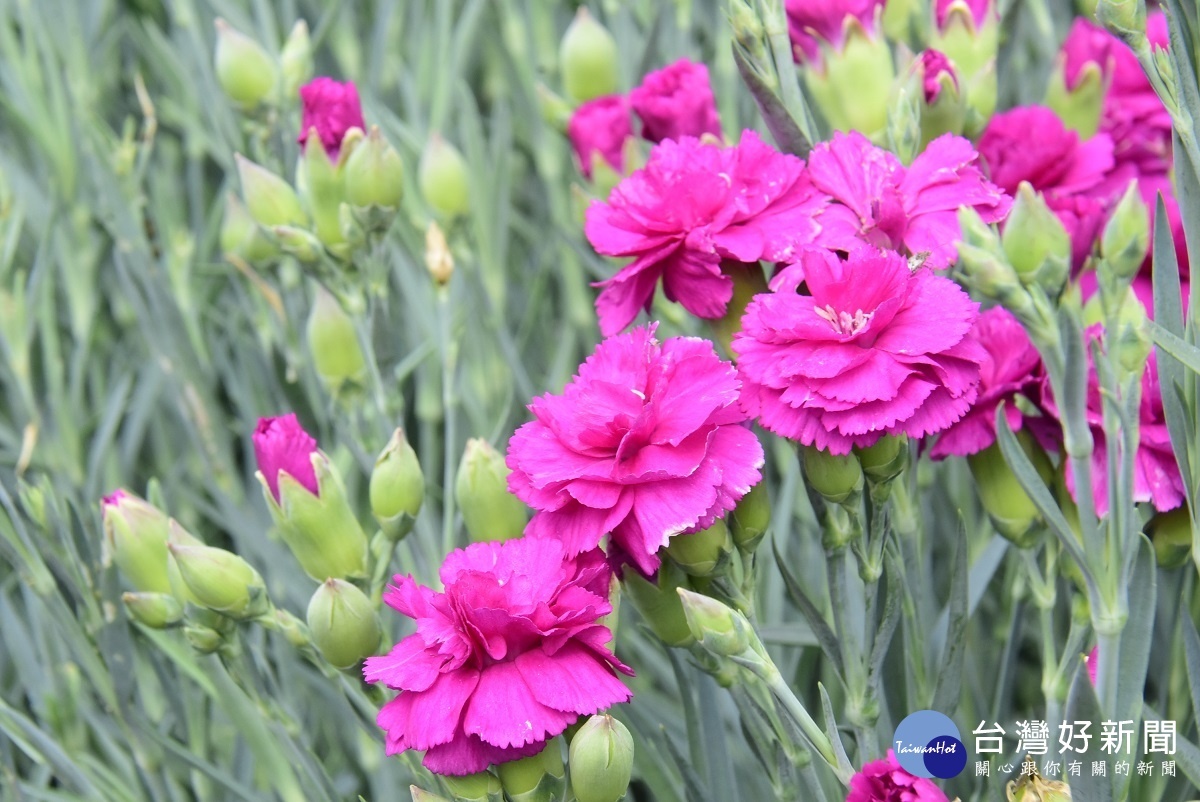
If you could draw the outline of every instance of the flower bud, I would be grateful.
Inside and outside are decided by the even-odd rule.
[[[771,520],[771,509],[769,496],[765,481],[760,481],[743,497],[727,518],[734,544],[744,553],[752,553],[765,535]]]
[[[464,776],[442,775],[441,779],[451,795],[458,802],[503,802],[503,793],[500,781],[496,776],[486,771]]]
[[[668,646],[682,647],[691,645],[694,641],[679,597],[676,591],[686,579],[681,569],[672,562],[663,562],[654,580],[647,580],[635,571],[627,570],[621,583],[622,588],[632,599],[635,607],[656,635]]]
[[[425,202],[439,214],[452,218],[467,213],[470,206],[470,181],[467,165],[460,152],[435,132],[430,138],[418,167],[418,185]]]
[[[595,98],[616,93],[619,89],[618,66],[619,55],[616,41],[608,31],[581,6],[565,32],[560,45],[560,57],[563,85],[566,94],[575,101],[585,102]]]
[[[334,249],[345,243],[345,237],[341,229],[339,209],[346,196],[344,173],[340,166],[331,161],[316,127],[308,129],[297,171],[297,184],[311,214],[317,239],[324,245]]]
[[[1098,130],[1108,83],[1106,72],[1111,70],[1111,60],[1103,64],[1097,60],[1099,50],[1106,52],[1105,48],[1098,48],[1097,37],[1108,36],[1087,19],[1077,18],[1071,27],[1058,56],[1047,89],[1045,105],[1053,110],[1066,126],[1078,133],[1081,141],[1090,139]]]
[[[964,130],[967,109],[965,95],[960,91],[959,80],[956,69],[946,56],[938,51],[930,49],[923,52],[914,63],[914,70],[921,83],[922,102],[920,108],[921,150],[940,135],[947,133],[961,134]]]
[[[891,40],[900,42],[911,41],[914,33],[922,24],[922,12],[925,6],[924,0],[887,0],[884,6],[882,18],[882,27],[886,36]]]
[[[741,655],[751,649],[749,625],[741,614],[716,599],[678,587],[678,591],[690,632],[705,650],[719,657],[733,657]]]
[[[170,593],[170,585],[167,573],[167,547],[168,519],[165,514],[142,499],[119,489],[102,500],[102,521],[106,548],[127,581],[137,592]]]
[[[1031,775],[1026,775],[1015,781],[1009,781],[1006,787],[1006,796],[1007,802],[1071,802],[1072,798],[1071,790],[1065,782],[1044,779],[1035,772]]]
[[[1023,181],[1018,188],[1015,200],[1004,225],[1001,241],[1005,254],[1020,280],[1026,285],[1039,284],[1054,298],[1060,293],[1070,267],[1072,253],[1070,237],[1062,223],[1046,203],[1041,194],[1036,192],[1029,183]]]
[[[502,456],[487,441],[476,438],[468,441],[456,477],[456,496],[469,537],[473,542],[500,541],[521,537],[527,522],[525,505],[508,491],[507,481],[510,472]]]
[[[122,595],[122,601],[131,618],[144,626],[154,629],[165,629],[176,625],[183,619],[184,611],[182,604],[172,595],[168,593],[127,592]]]
[[[312,48],[308,26],[305,20],[301,19],[296,21],[280,53],[280,60],[283,98],[294,98],[301,86],[310,80],[314,71]]]
[[[323,252],[322,242],[306,230],[290,226],[276,226],[271,230],[276,240],[282,250],[304,263],[313,263],[319,260]]]
[[[571,786],[578,802],[617,802],[625,796],[631,779],[634,753],[634,742],[628,729],[618,720],[606,714],[591,716],[570,741],[569,762]]]
[[[425,491],[425,481],[416,453],[406,439],[403,429],[397,428],[388,444],[377,459],[369,483],[369,496],[372,513],[383,530],[394,542],[408,534],[422,505]]]
[[[212,654],[226,644],[226,637],[223,633],[205,625],[192,623],[186,623],[183,628],[184,637],[194,649],[202,654]]]
[[[1146,526],[1146,532],[1152,542],[1158,564],[1162,568],[1171,569],[1183,566],[1191,557],[1193,540],[1191,518],[1189,508],[1185,505],[1169,511],[1156,513]]]
[[[265,262],[278,254],[278,249],[255,222],[244,205],[235,194],[231,193],[226,196],[226,205],[220,235],[220,246],[223,253],[238,255],[253,264]]]
[[[543,121],[558,131],[565,131],[573,113],[573,105],[561,96],[557,94],[543,83],[539,81],[535,85],[538,105]]]
[[[252,108],[267,99],[276,83],[276,64],[264,49],[254,40],[230,27],[223,19],[219,18],[215,22],[217,41],[215,53],[215,69],[218,82],[230,99],[246,108]]]
[[[843,44],[840,51],[825,50],[823,69],[811,68],[804,71],[806,82],[817,104],[832,127],[840,131],[857,130],[871,137],[885,128],[895,72],[889,44],[879,32],[870,30],[855,16],[847,15],[844,22]]]
[[[1040,514],[1033,502],[1025,492],[1001,453],[997,442],[987,448],[967,457],[968,464],[975,481],[981,503],[997,532],[1020,548],[1031,548],[1038,543],[1042,531]],[[1044,452],[1027,432],[1017,432],[1019,441],[1028,456],[1040,470],[1050,470],[1050,463]]]
[[[320,585],[312,596],[307,609],[306,619],[313,642],[324,659],[337,669],[349,669],[379,650],[382,632],[374,607],[366,595],[355,585],[340,579],[330,578]]]
[[[249,564],[237,555],[222,549],[199,545],[185,546],[172,543],[168,548],[179,569],[180,575],[195,601],[201,606],[235,619],[251,618],[265,613],[270,606],[262,576]]]
[[[1145,0],[1099,0],[1096,9],[1096,18],[1102,25],[1127,42],[1145,36],[1146,24],[1146,7]]]
[[[800,451],[806,479],[809,485],[829,503],[840,504],[850,500],[862,491],[864,476],[858,457],[854,453],[835,455],[812,446],[801,446]]]
[[[412,802],[452,802],[444,797],[432,793],[424,790],[412,784],[410,791],[412,798]]]
[[[1149,248],[1149,210],[1140,195],[1136,180],[1129,186],[1114,210],[1102,233],[1101,242],[1101,252],[1102,260],[1097,268],[1100,282],[1106,281],[1105,273],[1109,273],[1110,284],[1127,286],[1140,270]]]
[[[961,87],[966,95],[968,104],[983,121],[990,118],[995,109],[997,92],[996,59],[999,48],[999,17],[995,7],[995,0],[935,0],[935,24],[928,46],[945,53],[958,69]]]
[[[1115,331],[1110,327],[1106,334],[1108,350],[1119,382],[1124,383],[1140,380],[1144,372],[1153,344],[1148,333],[1148,318],[1145,308],[1131,288],[1127,288],[1118,312]]]
[[[425,243],[425,264],[437,287],[445,287],[454,273],[454,260],[443,231],[436,222],[431,220],[426,230]]]
[[[298,649],[307,647],[312,645],[312,638],[305,623],[286,610],[275,608],[274,617],[271,625],[274,630],[282,634],[290,645]]]
[[[314,368],[323,381],[336,392],[345,382],[357,382],[367,373],[365,360],[352,319],[346,314],[338,300],[323,287],[316,285],[314,299],[306,329],[308,344]]]
[[[517,760],[498,764],[497,769],[506,797],[513,802],[554,802],[560,798],[566,785],[565,772],[562,757],[562,738],[556,737],[549,740],[538,754]]]
[[[192,535],[177,522],[173,519],[169,519],[167,526],[167,551],[166,570],[168,582],[171,594],[182,603],[190,603],[200,607],[199,602],[193,595],[182,578],[178,564],[170,552],[170,545],[193,546],[201,546],[205,544]]]
[[[307,218],[295,190],[284,180],[268,170],[236,153],[235,156],[246,207],[253,220],[265,228],[272,229],[277,226],[304,227],[307,223]]]
[[[705,577],[713,575],[719,567],[724,568],[733,549],[733,543],[725,521],[719,518],[708,528],[694,532],[672,536],[664,551],[690,576]]]
[[[890,481],[899,475],[909,464],[909,453],[907,435],[885,435],[873,445],[863,448],[856,448],[855,452],[864,473],[869,480],[880,483]]]
[[[365,140],[356,147],[347,160],[345,167],[346,201],[353,206],[368,207],[398,208],[402,197],[404,169],[399,154],[383,136],[378,126],[372,126]]]

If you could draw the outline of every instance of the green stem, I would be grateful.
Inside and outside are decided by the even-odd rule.
[[[767,665],[763,678],[769,688],[783,706],[793,718],[813,747],[822,757],[845,786],[849,784],[851,776],[840,768],[831,743],[823,731],[812,718],[802,703],[782,679],[782,676],[773,663]]]

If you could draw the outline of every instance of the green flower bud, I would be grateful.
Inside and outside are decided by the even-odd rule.
[[[1094,19],[1095,17],[1098,0],[1076,0],[1075,5],[1076,10],[1079,16],[1089,17]]]
[[[217,41],[215,53],[215,69],[218,82],[229,98],[245,108],[252,108],[267,99],[274,88],[277,76],[275,63],[262,46],[252,39],[229,26],[223,19],[218,18],[215,22]]]
[[[368,550],[367,538],[350,505],[339,473],[324,454],[316,450],[311,456],[319,492],[314,494],[284,470],[278,475],[279,501],[275,499],[261,471],[256,474],[262,486],[268,506],[284,540],[307,574],[318,582],[332,577],[341,578],[365,576]]]
[[[886,124],[895,73],[890,46],[883,36],[870,34],[856,18],[847,17],[844,28],[843,48],[839,53],[827,49],[823,54],[825,70],[807,69],[804,73],[806,82],[817,104],[832,127],[837,130],[858,130],[871,137],[883,130]]]
[[[226,205],[220,235],[220,246],[223,253],[238,255],[253,264],[265,262],[278,254],[278,248],[255,222],[244,205],[236,195],[229,193],[226,198]]]
[[[277,226],[304,227],[308,222],[296,191],[284,180],[268,170],[236,153],[235,158],[241,182],[246,207],[252,219],[265,228],[271,229]]]
[[[117,565],[122,574],[133,588],[139,592],[170,593],[170,585],[167,573],[167,549],[168,519],[165,514],[142,499],[123,490],[118,490],[102,500],[102,520],[107,554]]]
[[[297,649],[312,646],[312,638],[305,623],[286,610],[276,608],[271,626],[274,630],[283,634],[288,643]]]
[[[1022,181],[1018,189],[1015,200],[1006,220],[1001,241],[1006,256],[1020,280],[1027,285],[1036,283],[1041,286],[1054,298],[1060,293],[1070,268],[1072,251],[1070,238],[1060,220],[1048,206],[1040,193],[1035,192],[1030,183]]]
[[[319,284],[315,286],[314,299],[306,329],[309,350],[317,373],[327,385],[335,391],[346,382],[359,382],[366,373],[366,363],[352,319],[345,313],[337,299]]]
[[[625,796],[631,779],[634,753],[634,742],[628,729],[618,720],[606,714],[591,716],[570,741],[569,762],[571,786],[578,802],[617,802]]]
[[[169,519],[167,526],[167,552],[166,567],[168,582],[171,594],[182,603],[190,603],[196,606],[202,606],[187,587],[180,572],[178,564],[169,548],[171,544],[186,546],[204,546],[203,542],[192,535],[173,519]]]
[[[345,237],[341,229],[339,209],[347,194],[342,165],[331,162],[317,131],[314,127],[308,133],[297,169],[297,185],[312,217],[316,237],[324,245],[335,249],[345,243]]]
[[[383,451],[377,459],[369,483],[369,495],[372,512],[383,531],[395,542],[408,534],[422,505],[425,491],[425,481],[416,453],[406,439],[403,429],[398,428]]]
[[[181,603],[172,595],[168,593],[125,592],[122,596],[122,601],[131,618],[144,626],[154,629],[165,629],[176,625],[183,619],[184,609]]]
[[[765,535],[771,521],[771,511],[770,500],[765,481],[759,481],[741,500],[727,518],[734,544],[744,553],[753,553]]]
[[[686,576],[674,563],[664,562],[660,568],[654,583],[645,579],[635,571],[626,571],[620,586],[632,599],[635,607],[656,635],[668,646],[683,647],[691,645],[695,640],[692,635],[679,597],[676,591],[686,580]]]
[[[274,226],[271,230],[282,250],[292,255],[302,262],[311,263],[318,261],[323,253],[323,246],[320,240],[304,229],[291,226],[282,226]]]
[[[1006,796],[1007,802],[1070,802],[1072,798],[1071,791],[1067,784],[1059,781],[1048,780],[1035,773],[1031,775],[1022,776],[1019,780],[1009,781],[1006,787]]]
[[[566,784],[564,766],[562,758],[562,739],[557,737],[549,740],[538,754],[517,760],[498,764],[497,769],[506,797],[513,802],[554,802],[560,798]]]
[[[431,220],[426,230],[424,255],[426,267],[436,286],[440,288],[446,286],[453,275],[454,267],[453,257],[442,229],[437,225],[436,221]]]
[[[966,126],[967,112],[967,103],[965,95],[960,89],[957,76],[952,64],[940,62],[932,57],[923,56],[916,63],[922,66],[916,72],[921,81],[911,89],[920,100],[920,150],[924,150],[934,139],[946,133],[962,134]],[[938,88],[931,102],[927,97],[924,86],[924,80],[930,70],[937,70],[934,78]]]
[[[306,21],[301,19],[296,21],[280,53],[280,62],[284,97],[290,100],[296,97],[300,87],[311,79],[314,73],[312,46]]]
[[[973,105],[985,118],[990,116],[995,106],[995,77],[994,66],[999,47],[1000,23],[993,4],[982,24],[977,27],[974,13],[966,0],[953,0],[945,11],[944,23],[940,26],[934,25],[930,35],[929,47],[942,52],[952,60],[963,79],[968,85],[975,82],[979,77],[990,75],[993,87],[990,108]]]
[[[743,615],[716,599],[678,587],[677,592],[680,597],[686,619],[692,635],[704,649],[718,657],[734,657],[742,655],[751,649],[750,628]]]
[[[424,790],[412,784],[410,791],[412,798],[412,802],[451,802],[445,798]]]
[[[1101,253],[1102,259],[1097,268],[1099,281],[1111,284],[1111,288],[1128,286],[1141,268],[1149,248],[1149,210],[1141,198],[1136,180],[1129,186],[1116,207],[1104,229],[1101,239]]]
[[[211,654],[220,649],[226,642],[226,636],[217,630],[201,624],[188,623],[183,626],[183,633],[185,638],[194,649],[202,654]]]
[[[1131,288],[1127,288],[1119,310],[1116,326],[1108,328],[1107,335],[1109,352],[1119,381],[1123,383],[1139,381],[1145,369],[1153,344],[1148,332],[1148,317],[1144,307]]]
[[[470,180],[467,165],[460,152],[452,145],[435,133],[430,138],[418,167],[418,185],[425,202],[434,210],[444,216],[451,218],[468,213],[470,206]]]
[[[1100,67],[1095,61],[1084,64],[1076,76],[1074,88],[1068,88],[1065,67],[1065,57],[1060,56],[1050,80],[1045,98],[1045,105],[1053,110],[1068,128],[1077,132],[1081,140],[1090,139],[1098,130],[1106,87]]]
[[[582,103],[599,97],[616,93],[619,89],[618,64],[619,55],[616,41],[603,25],[593,18],[584,6],[580,6],[574,19],[565,32],[560,45],[560,59],[564,91],[571,99]]]
[[[222,549],[205,546],[185,546],[172,543],[168,548],[178,567],[183,581],[199,605],[235,619],[253,618],[266,612],[270,606],[262,576],[249,564],[237,555]]]
[[[718,519],[709,528],[696,532],[676,535],[670,538],[665,550],[672,560],[691,576],[704,577],[710,576],[717,572],[718,567],[725,568],[733,549],[733,542],[724,520]]]
[[[1159,567],[1171,569],[1180,567],[1187,563],[1191,557],[1193,539],[1191,517],[1187,504],[1167,512],[1158,512],[1147,524],[1145,530],[1153,545]]]
[[[850,501],[862,491],[864,479],[862,468],[858,458],[854,453],[842,455],[834,455],[827,451],[810,446],[801,446],[800,451],[806,479],[809,485],[829,503],[840,504]]]
[[[456,478],[456,495],[471,542],[500,541],[521,537],[527,522],[525,505],[507,490],[507,479],[510,472],[502,456],[487,441],[475,438],[468,441]]]
[[[997,532],[1020,548],[1031,548],[1039,542],[1042,531],[1041,516],[1033,502],[1021,487],[1016,477],[1000,452],[999,445],[994,443],[987,448],[967,458],[979,495],[980,501]],[[1016,434],[1024,450],[1040,472],[1052,470],[1047,456],[1027,432],[1021,431]]]
[[[888,39],[899,42],[911,41],[915,33],[919,32],[922,26],[922,11],[924,7],[922,0],[887,0],[883,10],[882,21],[883,30]]]
[[[390,208],[398,207],[402,198],[404,169],[399,154],[383,136],[378,126],[372,126],[364,142],[354,149],[345,164],[346,199],[352,206],[365,207],[375,206]]]
[[[496,776],[486,771],[474,774],[463,776],[455,776],[445,775],[440,777],[452,797],[458,802],[503,802],[503,793],[500,781]]]
[[[1131,40],[1145,37],[1146,23],[1146,0],[1099,0],[1096,7],[1096,19],[1104,26],[1128,43]]]
[[[337,669],[349,669],[379,650],[382,632],[373,604],[358,587],[341,579],[331,578],[320,585],[312,596],[307,609],[306,619],[313,642],[324,659]]]
[[[864,473],[869,480],[880,483],[890,481],[898,476],[909,464],[908,436],[902,435],[886,435],[869,447],[854,449]]]

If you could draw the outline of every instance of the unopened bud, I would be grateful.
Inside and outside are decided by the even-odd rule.
[[[295,257],[302,262],[311,263],[318,261],[323,253],[323,246],[320,240],[306,230],[298,227],[280,225],[270,229],[281,249]]]
[[[412,802],[451,802],[445,798],[424,790],[412,784],[410,791],[412,798]]]
[[[880,483],[891,481],[901,473],[909,464],[909,452],[907,435],[885,435],[874,444],[867,447],[854,449],[864,473],[869,480]]]
[[[215,652],[226,643],[226,637],[223,633],[212,628],[201,624],[188,623],[183,626],[183,633],[185,638],[194,649],[202,654],[210,654]]]
[[[308,222],[299,198],[294,189],[284,180],[270,171],[236,153],[235,158],[241,182],[246,207],[253,220],[263,227],[270,229],[279,226],[304,227]]]
[[[1145,370],[1146,363],[1153,348],[1153,343],[1148,332],[1148,318],[1145,308],[1132,289],[1127,288],[1118,315],[1115,327],[1110,327],[1106,333],[1108,340],[1107,345],[1119,382],[1125,383],[1131,380],[1140,380]]]
[[[366,374],[366,363],[352,319],[346,314],[338,300],[323,287],[317,284],[313,303],[306,329],[308,344],[314,368],[323,381],[336,391],[346,382],[359,381]]]
[[[107,550],[130,585],[139,592],[170,593],[170,585],[167,573],[167,550],[168,518],[164,513],[142,499],[123,490],[118,490],[102,500],[102,522]]]
[[[663,562],[653,581],[645,579],[635,571],[627,570],[621,584],[622,589],[632,598],[634,606],[656,635],[668,646],[681,647],[691,645],[695,640],[692,635],[679,597],[676,591],[687,579],[682,570],[672,562]]]
[[[806,69],[804,75],[812,95],[833,128],[844,131],[857,130],[869,136],[882,131],[886,124],[895,71],[890,46],[879,32],[868,32],[860,20],[848,15],[844,23],[843,44],[841,52],[828,52],[825,57],[824,70]]]
[[[1097,269],[1100,281],[1105,281],[1105,272],[1112,273],[1109,277],[1114,285],[1128,285],[1140,270],[1149,248],[1149,211],[1142,199],[1136,181],[1131,183],[1117,205],[1103,231],[1101,239],[1101,262]]]
[[[418,184],[423,198],[428,205],[442,215],[452,218],[466,213],[470,206],[470,180],[467,165],[458,149],[434,132],[430,138],[418,167]]]
[[[295,98],[301,86],[312,78],[314,71],[312,48],[308,26],[305,20],[299,19],[294,25],[280,53],[280,61],[283,86],[283,96],[288,99]]]
[[[1036,192],[1029,183],[1023,181],[1018,188],[1014,202],[1005,222],[1001,242],[1006,256],[1020,280],[1026,285],[1039,284],[1052,297],[1058,297],[1071,265],[1071,240],[1062,223],[1046,203],[1041,194]]]
[[[521,537],[527,522],[525,505],[509,492],[507,483],[509,471],[502,456],[487,441],[476,438],[468,441],[456,478],[456,495],[471,542],[500,541]]]
[[[1038,543],[1042,531],[1040,514],[1033,502],[1025,492],[1001,453],[997,442],[987,448],[968,457],[968,463],[978,490],[980,501],[997,532],[1020,548],[1031,548]],[[1050,468],[1045,454],[1027,433],[1021,432],[1017,434],[1023,448],[1038,467]]]
[[[617,802],[626,795],[631,778],[634,754],[633,737],[622,722],[606,714],[591,716],[572,738],[569,751],[569,764],[572,789],[578,802]]]
[[[398,207],[402,198],[404,169],[399,154],[383,136],[378,126],[371,126],[369,134],[352,152],[345,165],[345,177],[346,199],[352,206],[392,208]]]
[[[170,518],[167,525],[167,563],[166,567],[168,582],[171,594],[182,603],[190,603],[199,607],[201,605],[193,595],[184,581],[177,562],[170,551],[170,545],[191,546],[204,546],[203,542],[192,535],[175,520]]]
[[[503,790],[499,779],[494,774],[485,771],[463,776],[444,775],[440,778],[453,798],[459,802],[503,802]]]
[[[403,429],[397,428],[383,452],[377,458],[369,483],[369,495],[372,512],[383,531],[393,540],[399,540],[411,530],[414,520],[422,505],[425,491],[425,481],[416,453],[406,439]]]
[[[341,579],[331,578],[322,583],[313,594],[307,609],[306,619],[313,642],[324,659],[337,669],[349,669],[379,650],[382,631],[372,603],[358,587]]]
[[[1178,568],[1186,563],[1191,556],[1193,539],[1191,518],[1189,510],[1186,504],[1173,510],[1157,513],[1148,523],[1145,530],[1153,545],[1158,565],[1166,569]]]
[[[346,196],[344,173],[340,165],[331,161],[316,127],[309,129],[297,171],[297,183],[311,213],[316,236],[322,244],[335,249],[346,241],[339,221],[339,209]]]
[[[192,597],[199,605],[236,619],[252,618],[267,611],[270,607],[262,577],[252,566],[239,556],[222,549],[205,546],[181,546],[170,543],[169,550]]]
[[[425,264],[436,285],[440,287],[446,286],[452,277],[454,269],[454,260],[443,231],[437,223],[431,220],[426,230],[425,243]]]
[[[564,91],[569,97],[578,102],[583,102],[619,92],[618,63],[619,55],[616,41],[608,31],[581,6],[565,32],[560,45],[560,59]]]
[[[1006,785],[1006,796],[1007,802],[1070,802],[1072,798],[1071,791],[1067,784],[1060,781],[1046,779],[1035,773],[1022,776],[1019,780],[1011,781]],[[1032,756],[1027,756],[1026,761],[1033,761]]]
[[[1146,23],[1146,0],[1099,0],[1096,7],[1096,17],[1099,22],[1127,43],[1140,37],[1145,37]]]
[[[800,451],[806,479],[808,485],[830,503],[839,504],[849,501],[862,491],[864,479],[862,468],[858,458],[854,453],[836,455],[813,446],[801,446]]]
[[[1048,86],[1044,104],[1054,111],[1066,127],[1077,132],[1081,140],[1090,139],[1098,130],[1107,86],[1100,63],[1089,61],[1080,66],[1072,82],[1067,75],[1067,63],[1065,55],[1060,55]]]
[[[743,615],[718,600],[680,587],[677,592],[680,597],[687,622],[692,635],[705,650],[718,657],[734,657],[742,655],[751,649],[750,628]]]
[[[218,81],[225,92],[232,100],[246,108],[252,108],[268,98],[276,83],[276,65],[262,46],[256,41],[232,28],[222,19],[218,18],[215,23],[217,34],[217,42],[215,54],[215,69]]]
[[[278,249],[253,219],[244,205],[235,194],[231,193],[226,196],[226,205],[220,235],[220,246],[223,253],[238,255],[253,264],[262,263],[277,255]]]
[[[282,634],[290,645],[298,649],[312,645],[312,639],[305,623],[286,610],[275,608],[274,615],[273,628]]]
[[[566,783],[562,752],[562,739],[557,737],[549,740],[538,754],[517,760],[501,763],[497,769],[506,797],[513,802],[554,802],[561,798]]]
[[[733,542],[724,520],[718,519],[708,528],[695,532],[676,535],[671,537],[665,551],[686,573],[692,576],[703,577],[711,576],[728,561],[733,548]]]
[[[127,592],[122,595],[122,601],[131,618],[144,626],[154,629],[165,629],[176,625],[183,619],[184,611],[182,604],[173,595],[166,593]]]
[[[926,5],[924,0],[887,0],[883,10],[882,25],[885,34],[890,40],[900,42],[911,41],[914,33],[921,24],[921,13]]]
[[[744,553],[750,553],[755,550],[765,535],[771,520],[771,507],[766,482],[760,480],[740,501],[727,518],[734,544]]]
[[[966,99],[961,89],[957,71],[951,61],[939,51],[930,49],[923,52],[914,63],[914,77],[920,81],[920,109],[921,150],[940,135],[947,133],[961,134],[964,129],[967,112]]]
[[[982,3],[965,0],[935,0],[935,16],[939,18],[931,31],[930,46],[946,54],[954,62],[965,82],[972,83],[983,74],[991,72],[993,86],[995,79],[994,66],[999,47],[1000,23],[994,0],[986,0]],[[994,110],[994,93],[991,103]],[[990,110],[984,116],[990,116]]]

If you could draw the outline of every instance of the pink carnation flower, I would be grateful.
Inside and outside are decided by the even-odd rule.
[[[1091,251],[1113,207],[1133,177],[1131,169],[1115,170],[1112,139],[1102,132],[1083,142],[1075,131],[1067,129],[1053,110],[1040,106],[1023,106],[992,116],[979,141],[979,151],[993,181],[1008,193],[1014,194],[1022,181],[1029,182],[1036,191],[1043,193],[1047,204],[1063,224],[1072,240],[1074,266],[1079,268]],[[1032,130],[1038,133],[1034,138],[1029,135]]]
[[[865,764],[859,772],[852,777],[846,802],[948,802],[948,798],[931,780],[914,776],[901,767],[895,757],[894,751],[889,749],[887,758]]]
[[[400,613],[416,621],[418,631],[399,642],[387,655],[367,658],[363,669],[366,682],[381,682],[402,692],[382,708],[376,721],[386,732],[386,751],[390,756],[408,749],[425,750],[424,767],[443,775],[464,775],[541,751],[545,741],[560,734],[577,719],[629,700],[632,694],[613,672],[634,673],[606,648],[612,632],[598,620],[612,611],[608,596],[612,577],[602,554],[594,550],[566,560],[560,542],[524,539],[476,544],[450,553],[440,569],[443,593],[418,584],[411,576],[397,575],[384,600]]]
[[[786,0],[785,5],[794,55],[797,61],[819,64],[821,60],[821,43],[831,48],[839,53],[844,45],[846,26],[856,24],[869,33],[875,33],[878,12],[884,6],[885,0]]]
[[[588,210],[585,231],[592,246],[602,255],[635,257],[613,277],[599,284],[602,288],[596,303],[602,332],[607,336],[622,330],[632,322],[640,309],[649,310],[658,280],[662,279],[666,297],[701,318],[720,318],[733,294],[733,280],[722,271],[722,262],[790,261],[797,248],[813,241],[820,227],[814,220],[827,201],[811,187],[801,159],[775,151],[751,131],[746,131],[737,146],[722,147],[689,137],[663,141],[652,150],[647,165],[622,181],[605,202],[595,201]]]
[[[624,172],[623,151],[626,140],[632,136],[628,101],[622,95],[611,95],[594,99],[582,104],[575,109],[568,123],[567,132],[583,174],[588,179],[592,178],[593,160],[597,155],[604,159],[618,174]]]
[[[821,217],[821,244],[849,253],[865,243],[910,254],[929,253],[926,263],[935,269],[947,267],[956,259],[956,247],[961,235],[958,222],[958,208],[970,205],[989,223],[1005,219],[1012,200],[998,187],[986,180],[975,163],[978,155],[966,139],[948,133],[936,139],[906,169],[895,155],[875,146],[859,132],[836,133],[830,141],[816,145],[809,158],[809,174],[815,187],[838,201],[826,208]]]
[[[302,144],[307,140],[309,131],[315,128],[330,159],[336,159],[344,136],[353,127],[366,129],[356,85],[350,81],[342,83],[327,77],[319,77],[300,88],[299,92],[303,106],[301,129],[297,140]]]
[[[279,472],[285,472],[313,494],[318,494],[318,484],[310,456],[317,450],[316,441],[301,427],[294,412],[283,416],[260,418],[252,438],[258,468],[263,473],[269,488],[276,500],[280,500],[279,483]]]
[[[699,137],[707,133],[719,138],[722,132],[706,65],[683,58],[664,68],[647,74],[640,85],[630,92],[630,103],[642,122],[641,136],[656,144],[664,139],[679,139],[685,136]]]
[[[996,440],[995,419],[999,404],[1005,402],[1005,417],[1011,429],[1018,430],[1023,426],[1023,415],[1013,401],[1018,394],[1036,394],[1040,385],[1042,369],[1040,357],[1021,325],[1008,311],[1001,307],[994,307],[981,313],[968,336],[982,346],[985,356],[980,365],[981,380],[976,401],[961,419],[942,432],[930,453],[936,460],[952,455],[964,456],[976,453],[990,446]]]
[[[955,87],[959,85],[957,74],[952,63],[946,55],[937,50],[927,49],[921,53],[917,61],[922,79],[925,102],[931,105],[937,101],[943,87],[942,80],[942,75],[949,75]]]
[[[993,0],[936,0],[935,7],[935,17],[938,30],[944,30],[951,11],[956,8],[962,8],[969,12],[969,16],[976,29],[984,26],[993,7]]]
[[[733,366],[717,357],[710,341],[676,336],[659,345],[650,326],[604,340],[560,395],[544,395],[529,405],[535,419],[519,428],[509,442],[509,489],[537,511],[526,529],[527,537],[561,539],[569,555],[595,548],[605,534],[647,576],[660,566],[656,552],[675,535],[710,526],[759,481],[764,452],[756,436],[743,424],[747,416],[737,405],[740,386]]]
[[[766,428],[782,436],[838,454],[848,453],[853,446],[870,446],[887,433],[920,437],[943,430],[961,418],[975,400],[986,351],[969,335],[979,308],[957,285],[925,268],[911,271],[905,258],[893,252],[864,248],[851,253],[847,262],[824,250],[807,250],[800,261],[777,275],[773,293],[756,295],[743,318],[743,329],[732,341],[743,383],[742,404]],[[810,294],[801,295],[793,291],[802,284]]]

